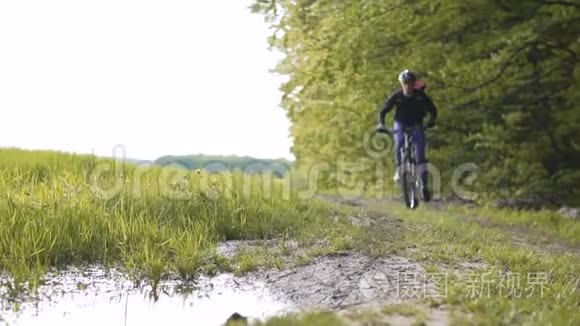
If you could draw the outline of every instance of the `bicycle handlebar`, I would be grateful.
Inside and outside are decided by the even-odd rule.
[[[392,135],[395,131],[395,129],[387,128],[385,129],[376,129],[377,134],[378,133],[382,133]],[[423,130],[421,131],[428,131],[428,130],[433,128],[434,127],[428,128],[424,126],[422,126],[419,128]],[[415,127],[408,127],[404,129],[403,132],[407,130],[411,131],[415,129]]]

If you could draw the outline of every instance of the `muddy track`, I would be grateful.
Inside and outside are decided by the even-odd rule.
[[[442,291],[447,280],[438,275],[428,274],[421,265],[409,258],[401,256],[370,257],[356,251],[346,251],[318,257],[305,264],[299,264],[282,269],[263,268],[247,273],[244,278],[248,277],[265,283],[268,288],[279,297],[291,302],[295,312],[301,312],[317,310],[334,311],[349,324],[358,325],[362,323],[360,313],[370,311],[381,311],[383,306],[396,304],[407,304],[418,308],[425,316],[426,325],[449,325],[449,313],[445,306],[428,307],[423,301],[428,298],[436,300],[444,295]],[[372,319],[380,325],[413,325],[416,321],[413,316],[391,315],[380,313]],[[252,244],[239,242],[235,244],[245,247],[260,246],[257,242]],[[229,243],[227,251],[235,252],[234,245]]]
[[[513,245],[540,252],[560,254],[567,253],[580,257],[580,245],[571,243],[555,237],[550,237],[532,228],[522,225],[510,225],[495,223],[485,218],[477,216],[462,216],[461,220],[467,223],[476,222],[481,228],[493,229],[507,235]],[[385,212],[378,212],[369,206],[375,206],[381,203],[393,203],[399,205],[403,205],[400,200],[394,199],[376,199],[352,198],[326,195],[319,195],[318,199],[332,202],[337,204],[358,207],[367,210],[367,214],[379,219],[368,223],[380,222],[381,216],[385,216]],[[429,203],[422,203],[420,204],[439,211],[445,210],[447,204],[451,203],[462,204],[459,202],[452,202],[441,200],[437,200]],[[469,206],[474,204],[462,203]]]
[[[461,221],[468,222],[474,222],[484,228],[494,229],[506,234],[509,238],[511,244],[535,251],[553,254],[561,254],[568,253],[580,257],[580,246],[572,244],[564,240],[553,237],[549,237],[534,229],[521,225],[509,225],[494,223],[484,218],[472,216],[464,216]]]
[[[351,317],[369,309],[380,312],[380,308],[390,304],[405,303],[415,307],[422,311],[424,318],[422,322],[428,325],[446,325],[450,323],[450,313],[448,307],[427,305],[424,299],[430,296],[438,297],[441,287],[437,286],[422,267],[411,259],[412,248],[407,248],[398,256],[387,255],[377,258],[371,258],[357,252],[351,252],[335,256],[320,257],[307,266],[296,266],[281,272],[266,271],[264,274],[273,288],[287,295],[302,308],[313,307],[334,310],[352,325],[366,324],[358,317]],[[505,235],[512,245],[535,251],[560,254],[567,253],[580,256],[580,248],[564,241],[553,237],[546,241],[538,231],[521,225],[494,224],[487,219],[480,217],[460,217],[464,223],[477,223],[480,227],[493,229]],[[351,217],[351,223],[369,227],[368,237],[372,238],[374,232],[382,233],[387,232],[399,233],[403,227],[410,227],[403,220],[386,212],[375,209],[383,202],[402,204],[399,200],[350,198],[320,194],[319,199],[337,204],[360,208],[361,215]],[[410,325],[419,321],[409,316],[376,314],[371,324]],[[444,266],[439,267],[460,277],[472,271],[485,268],[486,264],[482,262],[463,262],[449,270]],[[415,277],[415,284],[405,284],[413,288],[420,288],[424,292],[410,296],[401,296],[401,284],[407,281],[405,275]],[[444,210],[449,202],[436,201],[431,203],[422,203],[431,209]]]
[[[421,312],[427,325],[449,325],[449,311],[442,305],[429,306],[425,303],[430,297],[434,302],[443,297],[447,279],[443,278],[441,274],[428,273],[420,264],[405,255],[378,255],[372,256],[353,250],[329,254],[317,257],[305,264],[292,264],[284,269],[263,268],[250,272],[245,276],[265,282],[270,289],[279,296],[291,301],[297,311],[328,310],[336,312],[350,324],[357,325],[363,323],[359,313],[369,311],[380,312],[382,307],[395,304],[411,305]],[[361,214],[351,217],[351,224],[368,227],[368,237],[370,242],[375,234],[383,242],[386,235],[394,241],[401,235],[404,222],[402,219],[367,209],[365,204],[362,200],[347,199],[347,204],[361,207]],[[220,253],[231,259],[239,250],[257,249],[267,247],[274,248],[279,244],[274,240],[268,241],[230,241],[220,245]],[[418,321],[412,316],[379,313],[373,320],[381,325],[411,325]],[[303,252],[304,248],[300,248],[295,244],[290,244],[292,249],[288,256],[295,257]],[[327,197],[323,199],[342,204],[346,204],[336,197]],[[294,261],[286,256],[285,263]]]

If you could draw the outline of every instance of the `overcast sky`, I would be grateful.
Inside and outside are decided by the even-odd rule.
[[[93,1],[65,0],[17,0],[0,2],[0,146],[33,149],[51,149],[110,156],[116,145],[122,145],[128,158],[154,159],[162,155],[203,154],[248,155],[263,158],[294,158],[290,153],[289,122],[279,104],[281,95],[278,88],[284,77],[269,73],[281,56],[268,50],[266,39],[270,32],[262,16],[250,13],[247,7],[252,0],[183,1],[179,0],[105,0]]]

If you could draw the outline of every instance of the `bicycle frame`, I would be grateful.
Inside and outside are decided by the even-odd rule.
[[[403,145],[401,149],[401,188],[406,205],[410,208],[416,208],[419,203],[418,199],[421,188],[421,180],[417,177],[416,170],[416,147],[413,141],[413,134],[415,131],[415,127],[405,127],[403,131]]]
[[[422,130],[427,130],[421,126],[409,126],[404,128],[403,133],[403,145],[400,150],[401,152],[400,183],[403,194],[403,198],[407,207],[414,209],[419,206],[419,198],[423,193],[423,184],[421,178],[416,174],[417,163],[415,155],[416,155],[416,146],[413,140],[414,134],[417,128],[422,128]],[[394,134],[395,130],[384,130],[384,132]]]

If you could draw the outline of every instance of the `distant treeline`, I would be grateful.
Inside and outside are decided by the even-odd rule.
[[[284,159],[258,159],[247,156],[226,156],[204,155],[175,156],[163,156],[152,162],[157,165],[177,165],[191,170],[202,169],[208,172],[239,171],[247,173],[267,173],[271,172],[274,176],[282,178],[287,175],[292,166],[292,162]]]

